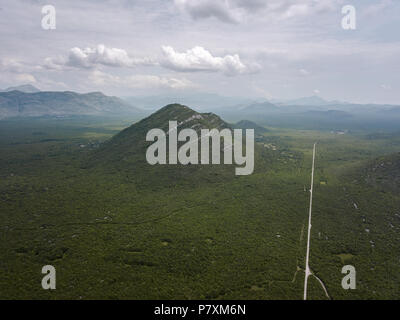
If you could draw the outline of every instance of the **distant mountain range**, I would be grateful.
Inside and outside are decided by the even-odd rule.
[[[228,97],[217,94],[204,92],[205,93],[195,92],[184,92],[178,91],[174,94],[162,94],[150,96],[138,96],[124,97],[123,99],[129,103],[144,109],[155,111],[161,106],[176,103],[184,105],[190,105],[195,110],[214,110],[223,107],[228,107],[239,104],[249,104],[259,100],[240,97]]]
[[[196,109],[201,110],[209,109],[232,108],[248,106],[252,104],[256,105],[261,104],[269,104],[270,107],[274,105],[277,106],[322,106],[347,104],[347,102],[335,101],[328,101],[318,96],[303,97],[301,98],[289,100],[268,99],[257,97],[252,98],[238,97],[229,97],[211,93],[190,93],[178,92],[175,94],[169,94],[150,96],[146,96],[124,97],[123,99],[141,108],[152,110],[156,110],[159,106],[168,104],[174,102],[192,106]]]
[[[337,101],[329,101],[317,96],[305,97],[292,100],[268,100],[261,98],[253,98],[228,97],[209,93],[178,92],[174,95],[169,94],[144,97],[131,97],[122,99],[105,95],[100,92],[81,94],[69,91],[57,92],[41,91],[31,85],[21,85],[0,91],[0,119],[15,117],[68,116],[75,115],[98,116],[116,116],[135,115],[142,117],[157,109],[161,106],[176,103],[194,106],[194,110],[201,112],[215,112],[231,122],[235,122],[245,119],[256,122],[265,126],[308,128],[334,130],[340,130],[352,128],[366,129],[370,128],[390,130],[398,128],[400,120],[400,106],[392,105],[366,104],[359,104]]]
[[[33,86],[29,84],[25,84],[27,85],[23,85],[12,87],[10,87],[4,90],[1,90],[0,88],[0,92],[4,92],[17,91],[28,93],[35,93],[40,92],[40,90]]]
[[[273,102],[279,105],[284,105],[303,106],[326,106],[330,105],[347,104],[347,102],[336,101],[328,101],[318,96],[313,95],[315,96],[304,97],[296,99],[283,101],[275,101]]]
[[[400,106],[390,105],[366,104],[357,104],[333,101],[329,102],[317,97],[311,97],[289,101],[282,103],[276,102],[272,103],[268,101],[234,105],[215,109],[221,116],[229,121],[234,122],[244,119],[255,121],[263,126],[276,127],[289,127],[307,129],[343,130],[356,129],[379,129],[391,131],[399,128],[400,118]]]
[[[141,110],[116,97],[107,96],[100,92],[94,92],[85,94],[81,94],[67,91],[63,92],[49,92],[41,91],[31,93],[13,90],[12,91],[0,92],[0,119],[15,117],[30,117],[53,116],[86,115],[106,116],[134,114],[142,114]],[[23,86],[23,90],[33,90],[34,87]]]
[[[238,110],[242,112],[253,113],[251,114],[257,113],[257,114],[261,113],[278,111],[279,109],[277,106],[267,101],[264,102],[252,103],[243,107],[239,107]]]

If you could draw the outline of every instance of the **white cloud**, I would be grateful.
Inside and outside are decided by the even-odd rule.
[[[71,67],[85,69],[93,69],[100,66],[119,67],[131,68],[139,65],[152,66],[160,66],[180,72],[194,72],[198,71],[215,72],[220,72],[226,75],[231,76],[242,74],[254,73],[260,69],[260,66],[255,64],[244,64],[241,60],[238,54],[231,55],[227,55],[223,57],[215,57],[208,51],[202,47],[197,46],[182,53],[177,52],[170,46],[162,46],[163,58],[148,58],[140,59],[132,57],[123,49],[113,48],[108,48],[103,45],[96,46],[98,47],[81,49],[77,47],[71,48],[68,57],[64,57],[46,58],[42,66],[43,68],[51,70],[61,70],[66,67]]]
[[[392,89],[391,85],[387,84],[383,84],[379,86],[384,90],[391,90]]]
[[[194,72],[198,71],[211,72],[221,72],[226,75],[231,76],[252,73],[258,71],[260,67],[257,65],[247,65],[242,62],[238,54],[231,55],[227,55],[223,57],[215,57],[208,51],[202,47],[198,46],[181,53],[176,51],[170,46],[163,46],[162,48],[164,55],[164,59],[160,62],[163,67],[182,72]]]
[[[93,68],[101,65],[115,67],[134,67],[138,65],[151,65],[155,63],[149,58],[132,58],[124,49],[114,48],[109,48],[102,44],[97,45],[99,46],[93,48],[89,47],[82,49],[78,47],[71,48],[67,58],[60,57],[54,58],[46,58],[45,60],[44,67],[50,69],[54,69],[56,70],[63,66],[67,66],[79,68]]]
[[[12,59],[0,58],[0,70],[3,72],[23,72],[25,68],[25,65],[22,63],[14,59]]]
[[[300,69],[299,72],[301,75],[306,76],[310,74],[310,72],[308,70],[304,69]]]
[[[299,0],[295,1],[283,1],[283,5],[277,10],[281,15],[281,17],[286,18],[294,18],[292,17],[311,15],[334,10],[337,4],[339,4],[343,1],[339,0],[318,0],[320,1],[312,0]]]
[[[35,77],[31,72],[37,68],[34,67],[22,62],[18,61],[14,59],[0,58],[0,80],[5,82],[22,83],[22,84],[29,83],[36,83],[37,81]]]
[[[164,76],[152,75],[140,75],[124,76],[126,77],[112,75],[98,70],[94,70],[89,77],[89,81],[96,85],[101,86],[115,86],[129,88],[138,88],[142,89],[147,88],[159,88],[182,89],[195,86],[192,82],[184,78],[180,78]]]
[[[14,79],[21,83],[36,83],[37,81],[35,77],[33,75],[25,73],[21,73],[23,74],[16,74]]]
[[[49,70],[62,70],[66,62],[66,60],[61,57],[54,58],[48,57],[46,58],[45,58],[44,62],[42,65],[43,68]]]
[[[37,81],[34,75],[27,73],[15,73],[1,72],[0,75],[0,81],[7,83],[7,86],[11,86],[11,82],[12,83],[16,85],[18,84],[37,83]]]
[[[130,66],[134,65],[134,61],[130,58],[125,50],[116,48],[108,48],[101,44],[94,48],[88,48],[82,49],[75,47],[70,50],[69,57],[69,64],[73,66],[84,67],[92,67],[93,65],[102,64],[110,66]]]

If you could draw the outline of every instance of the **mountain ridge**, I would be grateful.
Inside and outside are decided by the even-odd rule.
[[[4,90],[0,90],[0,92],[21,91],[19,92],[30,93],[36,93],[42,91],[30,84],[25,84],[23,85],[9,87]]]
[[[16,117],[30,117],[53,116],[88,115],[107,115],[130,114],[140,114],[141,110],[129,104],[117,97],[107,96],[100,92],[92,92],[83,94],[70,91],[44,91],[29,93],[14,90],[7,92],[0,92],[0,119]]]
[[[210,164],[204,165],[196,164],[150,165],[146,159],[146,150],[154,142],[146,141],[146,136],[150,129],[160,129],[167,133],[169,128],[169,121],[176,121],[180,130],[189,128],[195,130],[199,137],[201,129],[233,130],[233,126],[229,124],[213,113],[199,113],[186,106],[178,104],[171,104],[166,106],[149,116],[133,124],[120,132],[102,145],[91,154],[86,166],[95,170],[105,170],[114,174],[122,174],[141,185],[157,184],[159,188],[167,185],[213,183],[223,182],[235,178],[235,164],[224,164],[224,144],[221,140],[220,149],[221,164]],[[256,157],[259,152],[256,147],[254,151]],[[178,142],[178,149],[185,143]],[[167,160],[169,157],[169,152],[167,147]],[[170,136],[167,134],[167,142]]]

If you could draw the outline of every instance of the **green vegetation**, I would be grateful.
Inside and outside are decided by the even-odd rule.
[[[94,118],[42,119],[0,122],[0,299],[92,299],[303,299],[305,247],[306,243],[312,144],[318,140],[310,261],[311,269],[325,285],[331,299],[398,299],[400,279],[400,197],[398,191],[398,180],[392,181],[390,177],[398,175],[398,157],[391,155],[400,149],[400,135],[371,135],[370,131],[339,135],[331,132],[268,128],[257,141],[254,175],[235,177],[231,168],[223,166],[151,167],[144,162],[145,132],[149,126],[165,129],[165,117],[176,117],[179,121],[194,115],[189,109],[177,114],[158,113],[117,134],[138,119],[123,120]],[[47,264],[55,265],[57,272],[57,290],[49,292],[41,288],[41,267]],[[353,264],[357,271],[357,290],[348,291],[341,289],[341,269],[344,264]],[[309,297],[313,299],[327,299],[319,281],[311,275],[309,282]],[[202,122],[202,126],[211,126],[214,118],[217,127],[226,125],[218,117],[211,115]],[[383,172],[372,168],[383,161],[388,164]]]

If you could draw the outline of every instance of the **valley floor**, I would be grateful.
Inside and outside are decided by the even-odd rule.
[[[142,178],[116,171],[89,170],[81,162],[104,141],[128,125],[128,121],[72,120],[65,119],[21,122],[3,121],[0,127],[0,299],[299,299],[303,299],[303,293],[312,146],[318,140],[315,174],[313,214],[309,265],[316,277],[309,277],[309,299],[352,299],[398,299],[400,280],[400,195],[366,183],[360,169],[374,158],[399,151],[400,137],[371,136],[367,131],[340,135],[329,132],[270,128],[257,142],[262,149],[263,161],[258,163],[254,175],[232,179],[228,182],[215,178],[207,183],[195,182],[190,185],[158,186],[156,181],[145,186],[137,182]],[[51,264],[57,269],[57,290],[47,292],[41,288],[42,266]],[[357,269],[357,290],[343,290],[341,268],[349,263]]]

